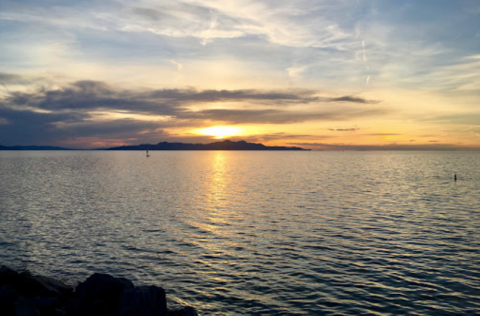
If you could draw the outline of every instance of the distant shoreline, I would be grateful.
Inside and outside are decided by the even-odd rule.
[[[39,151],[43,150],[54,151],[59,151],[63,150],[67,151],[76,150],[119,151],[137,151],[139,150],[144,151],[148,150],[155,151],[161,150],[165,151],[176,150],[202,151],[215,150],[226,150],[249,151],[309,151],[311,150],[298,147],[274,146],[266,146],[260,143],[250,143],[243,141],[234,142],[229,140],[205,144],[177,143],[161,142],[157,144],[147,144],[123,146],[106,148],[90,149],[74,149],[50,146],[4,146],[0,145],[0,150],[10,150],[14,151],[31,150],[35,150]]]

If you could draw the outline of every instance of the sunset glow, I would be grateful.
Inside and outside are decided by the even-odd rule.
[[[162,0],[71,2],[53,0],[46,3],[6,1],[0,7],[0,65],[0,145],[27,145],[36,144],[92,148],[103,143],[140,144],[166,142],[208,143],[213,139],[233,138],[250,142],[328,150],[395,149],[480,149],[480,6],[476,0],[455,1],[311,0],[297,2],[247,1],[180,0],[174,2]]]
[[[239,128],[231,126],[215,126],[213,127],[205,128],[200,130],[199,132],[204,135],[213,136],[217,139],[223,139],[227,137],[236,136],[242,135],[241,134],[242,130]]]

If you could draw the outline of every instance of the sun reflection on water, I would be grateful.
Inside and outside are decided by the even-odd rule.
[[[227,175],[228,170],[227,165],[227,158],[225,157],[226,153],[221,151],[217,151],[213,153],[212,162],[211,176],[208,185],[211,199],[214,203],[215,207],[223,207],[227,206],[228,202],[226,196],[230,185],[231,179]]]

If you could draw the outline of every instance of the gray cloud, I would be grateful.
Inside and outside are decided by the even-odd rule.
[[[377,151],[400,150],[478,150],[478,148],[461,146],[453,144],[443,143],[417,144],[396,144],[374,145],[362,145],[340,144],[332,144],[316,142],[296,142],[289,145],[291,145],[320,150],[335,150],[340,151],[340,150],[363,151]]]
[[[286,104],[294,105],[299,104],[339,102],[347,102],[345,98],[329,98],[315,96],[316,92],[311,90],[265,91],[252,89],[248,90],[207,90],[199,91],[195,89],[163,89],[148,91],[133,91],[116,89],[103,82],[85,80],[78,81],[60,89],[52,90],[42,89],[33,93],[13,92],[4,100],[12,105],[24,105],[47,110],[61,109],[80,110],[104,109],[129,110],[133,112],[164,115],[174,115],[183,112],[182,107],[193,103],[218,102],[251,102],[255,101],[278,106]],[[368,104],[372,101],[356,98],[348,102]]]
[[[22,76],[21,76],[14,74],[4,73],[0,72],[0,83],[7,83],[14,82],[18,81],[22,79]]]
[[[118,119],[120,120],[108,121],[86,121],[69,126],[65,128],[65,131],[69,133],[74,137],[92,137],[100,135],[107,137],[112,137],[122,139],[126,139],[136,135],[140,132],[155,130],[166,126],[163,124],[156,122],[147,122],[128,119]]]
[[[22,110],[13,110],[0,104],[0,117],[7,121],[7,124],[0,124],[0,144],[11,145],[47,144],[54,143],[59,139],[63,138],[63,132],[57,128],[55,124],[60,122],[64,123],[79,122],[89,117],[80,113],[44,113]]]
[[[289,134],[282,132],[277,133],[273,133],[260,135],[252,135],[245,137],[246,136],[236,137],[231,137],[230,139],[235,141],[242,140],[249,142],[256,142],[277,141],[279,140],[284,141],[288,141],[293,139],[298,140],[300,139],[305,140],[310,140],[314,141],[316,140],[323,139],[332,138],[332,136],[326,135],[319,135],[297,134]]]
[[[173,21],[175,17],[170,14],[151,8],[142,8],[138,7],[132,9],[132,13],[133,13],[148,20],[155,21],[165,20],[169,21]]]
[[[10,73],[6,73],[0,72],[0,85],[5,85],[3,86],[10,85],[27,85],[32,83],[35,81],[41,79],[39,78],[33,78],[19,75]]]
[[[116,88],[103,82],[85,80],[75,82],[57,89],[42,88],[32,92],[8,92],[4,97],[0,97],[0,133],[0,144],[13,145],[39,143],[64,141],[69,138],[82,137],[134,138],[145,139],[150,132],[176,126],[192,127],[208,125],[214,123],[243,124],[247,123],[264,124],[284,124],[317,120],[335,120],[339,121],[350,120],[361,117],[381,115],[388,112],[385,108],[375,107],[362,99],[347,101],[353,104],[348,108],[345,104],[346,100],[340,98],[343,105],[336,107],[329,106],[329,102],[341,102],[334,98],[319,97],[317,91],[307,90],[290,90],[268,91],[252,89],[240,90],[159,89],[155,90],[129,90]],[[94,119],[94,113],[99,111],[106,112],[120,112],[129,114],[158,115],[170,118],[164,121],[141,121],[133,119],[112,119],[99,121],[98,117]],[[220,109],[200,109],[204,103],[229,102],[229,107],[238,102],[238,108]],[[285,106],[299,106],[309,104],[309,110],[294,110]],[[2,78],[9,81],[20,80],[15,75],[2,74]],[[199,110],[190,109],[190,105],[196,105]]]
[[[341,97],[333,98],[329,101],[334,102],[349,102],[356,103],[371,104],[375,104],[381,102],[377,100],[367,100],[359,97],[347,96],[343,96]]]
[[[256,100],[261,101],[283,102],[298,103],[309,103],[321,101],[325,99],[313,96],[316,92],[307,90],[279,92],[273,91],[260,91],[252,89],[248,90],[210,90],[198,91],[194,89],[164,89],[154,91],[148,94],[148,96],[153,98],[168,99],[179,101],[210,102]]]
[[[329,120],[343,121],[350,120],[362,117],[382,115],[390,112],[385,109],[370,109],[343,109],[336,111],[329,110],[325,111],[295,112],[271,109],[263,110],[236,110],[216,109],[200,111],[196,112],[184,113],[182,117],[196,119],[220,121],[232,124],[248,123],[263,124],[284,124],[320,120]]]

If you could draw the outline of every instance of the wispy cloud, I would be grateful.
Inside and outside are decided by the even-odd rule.
[[[3,1],[0,5],[0,62],[3,66],[0,76],[1,140],[6,139],[27,141],[27,130],[20,131],[21,121],[32,125],[30,137],[38,135],[59,139],[59,128],[65,136],[72,130],[78,139],[92,139],[91,132],[82,138],[81,128],[94,130],[112,140],[117,125],[127,124],[134,135],[184,135],[189,127],[220,123],[229,124],[272,125],[283,131],[287,128],[298,130],[297,135],[309,135],[311,130],[360,141],[369,136],[397,136],[415,140],[419,130],[437,130],[449,126],[448,135],[460,142],[470,143],[479,142],[475,133],[454,131],[457,124],[466,127],[475,126],[478,115],[480,72],[478,37],[479,21],[475,1],[454,2],[430,0],[407,3],[400,1],[302,0],[295,1],[243,0],[181,0],[177,1],[157,0],[107,0],[93,1]],[[356,124],[370,127],[371,135],[344,130]],[[97,122],[103,122],[112,129],[112,134],[101,129]],[[331,125],[340,130],[325,132]],[[264,133],[275,135],[274,127]]]
[[[413,151],[422,150],[430,150],[434,151],[443,150],[449,151],[460,150],[478,150],[480,147],[472,146],[461,146],[454,144],[431,143],[429,144],[396,144],[374,145],[350,144],[322,143],[320,142],[293,142],[289,145],[302,146],[306,148],[321,150],[335,150],[340,151],[340,150],[363,151],[379,151],[402,150],[409,150]]]
[[[178,71],[181,71],[183,69],[183,65],[175,60],[173,60],[172,58],[171,63],[175,65]]]
[[[355,127],[353,128],[331,128],[327,129],[330,131],[343,132],[352,132],[360,130],[360,128]]]

